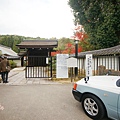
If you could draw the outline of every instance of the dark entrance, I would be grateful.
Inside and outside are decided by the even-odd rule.
[[[28,66],[46,66],[46,57],[48,57],[48,53],[47,49],[43,48],[45,49],[28,49],[28,56],[27,54],[28,62]]]
[[[25,75],[26,78],[51,78],[53,74],[52,75],[53,68],[54,70],[53,66],[54,62],[53,64],[54,59],[51,55],[51,52],[54,51],[53,48],[57,47],[58,42],[56,41],[58,40],[26,40],[17,45],[21,50],[22,51],[18,54],[21,56],[22,56],[21,63],[22,63],[21,65],[24,66],[22,65],[25,62],[23,62],[25,57],[26,58],[25,60],[26,64]],[[24,51],[26,52],[23,52]]]

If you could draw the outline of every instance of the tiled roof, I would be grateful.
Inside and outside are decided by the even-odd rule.
[[[16,52],[14,52],[11,48],[6,46],[0,45],[0,55],[4,55],[8,57],[8,59],[15,59],[19,58],[19,57]]]
[[[26,40],[22,41],[20,44],[16,45],[20,48],[53,48],[58,46],[58,41],[56,40]]]
[[[95,50],[91,51],[87,51],[79,53],[78,52],[78,57],[85,57],[86,54],[93,54],[93,56],[100,56],[109,55],[120,54],[120,45],[118,45],[116,46],[104,49]],[[74,54],[73,56],[75,56]]]
[[[18,56],[16,52],[14,52],[11,48],[6,46],[0,45],[0,50],[2,55],[14,56]]]

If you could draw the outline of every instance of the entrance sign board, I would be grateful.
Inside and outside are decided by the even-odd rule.
[[[77,58],[68,58],[67,61],[67,67],[77,67]]]
[[[57,72],[56,77],[59,78],[68,78],[68,72],[67,63],[67,59],[69,56],[69,54],[57,54],[56,58],[57,56],[56,61],[57,59],[56,64],[56,74]]]
[[[87,77],[92,76],[92,54],[86,54],[86,75]]]

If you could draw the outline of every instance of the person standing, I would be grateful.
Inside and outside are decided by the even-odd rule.
[[[4,57],[3,58],[3,59],[0,64],[0,69],[3,82],[4,83],[8,83],[8,73],[10,72],[7,71],[7,67],[10,66],[9,61],[8,61],[6,56]]]
[[[0,55],[0,64],[1,66],[2,57]],[[1,83],[2,79],[0,76],[0,83]],[[0,75],[2,74],[1,70],[0,72]]]

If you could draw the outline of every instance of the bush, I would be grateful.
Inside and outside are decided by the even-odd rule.
[[[14,61],[10,60],[9,61],[11,68],[12,69],[16,67],[17,67],[17,65]]]

